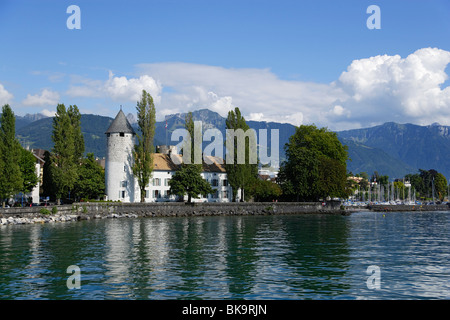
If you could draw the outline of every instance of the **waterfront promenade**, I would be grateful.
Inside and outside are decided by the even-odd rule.
[[[354,212],[365,211],[382,212],[399,211],[443,211],[450,210],[449,204],[437,205],[394,205],[344,206],[338,201],[324,202],[255,202],[233,203],[178,203],[173,202],[167,203],[132,203],[106,202],[74,203],[70,205],[65,205],[44,207],[0,208],[0,225],[59,222],[64,222],[95,219],[116,218],[161,217],[216,216],[273,215],[298,214],[332,214],[349,215]],[[44,214],[42,209],[49,210]]]

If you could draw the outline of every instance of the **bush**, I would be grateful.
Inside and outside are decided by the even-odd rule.
[[[56,214],[58,210],[56,206],[55,206],[53,207],[52,208],[52,212],[51,210],[52,214]]]
[[[48,209],[42,208],[41,208],[39,212],[42,214],[46,215],[50,215],[51,213]]]

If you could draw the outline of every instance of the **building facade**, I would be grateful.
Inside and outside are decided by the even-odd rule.
[[[139,186],[132,173],[133,154],[133,150],[135,143],[135,132],[128,121],[121,109],[106,132],[107,138],[107,155],[105,161],[105,173],[106,199],[109,200],[125,202],[140,202],[141,198]],[[153,153],[153,172],[145,193],[145,202],[160,202],[179,201],[178,197],[170,194],[170,190],[169,181],[176,172],[177,167],[171,159],[176,156],[181,164],[181,155],[173,154],[174,148],[166,146],[161,146],[158,148],[161,153]],[[192,199],[193,202],[230,202],[232,198],[232,190],[228,183],[225,167],[222,160],[216,157],[208,156],[209,164],[204,163],[201,175],[203,179],[207,180],[212,186],[214,193],[198,199]],[[184,200],[188,200],[186,195]]]

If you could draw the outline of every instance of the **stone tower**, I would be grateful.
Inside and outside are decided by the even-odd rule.
[[[105,182],[107,199],[115,201],[119,200],[123,202],[135,202],[135,188],[134,177],[132,173],[133,153],[135,142],[135,136],[136,134],[122,110],[120,110],[113,122],[105,133],[107,136],[107,152],[105,164]]]

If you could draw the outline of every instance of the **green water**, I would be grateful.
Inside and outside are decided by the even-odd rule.
[[[400,213],[355,213],[350,216],[319,215],[162,218],[110,219],[37,225],[9,225],[0,227],[0,298],[5,299],[431,299],[450,299],[450,279],[449,212]],[[69,289],[66,282],[72,274],[66,269],[74,264],[80,268],[80,289]],[[379,289],[369,288],[367,282],[370,275],[367,271],[368,266],[377,266],[379,270]]]

